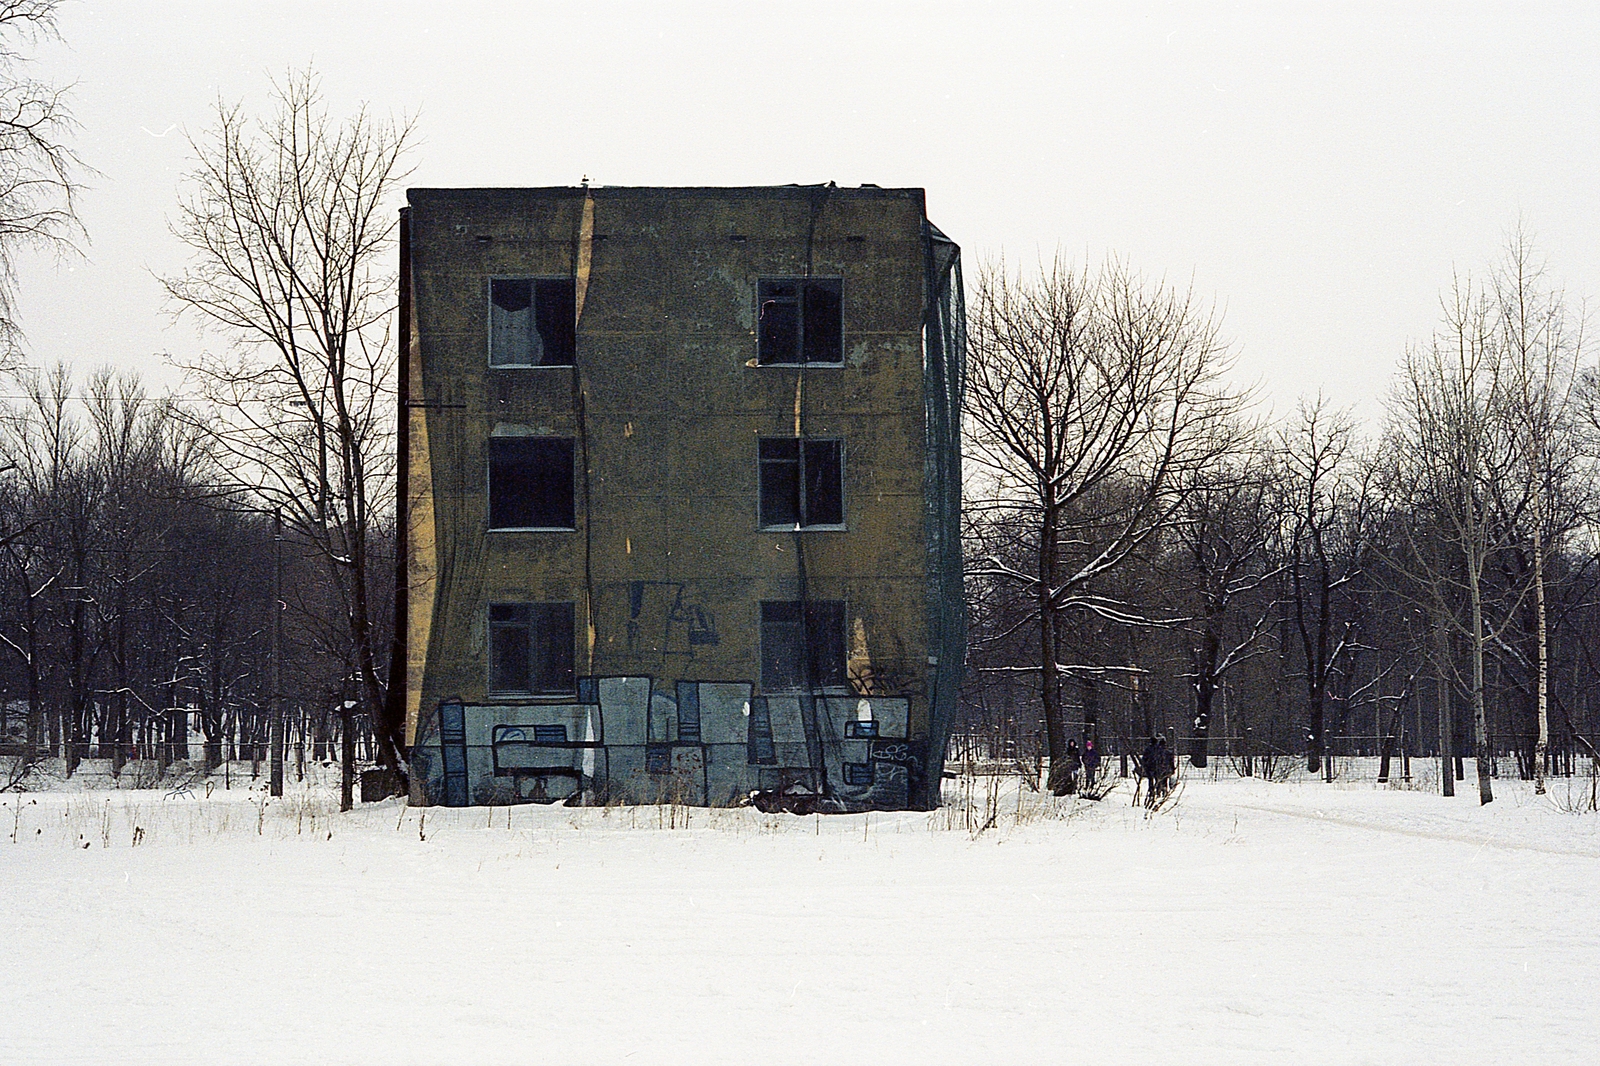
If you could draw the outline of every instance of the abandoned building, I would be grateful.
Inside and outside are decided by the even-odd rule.
[[[964,327],[958,248],[926,219],[922,189],[828,187],[411,189],[401,228],[401,582],[397,591],[415,802],[460,805],[551,801],[737,804],[753,793],[810,797],[837,810],[934,806],[966,648],[959,537],[959,423]]]

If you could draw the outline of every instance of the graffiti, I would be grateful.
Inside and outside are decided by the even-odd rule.
[[[669,793],[678,802],[701,804],[716,790],[715,802],[737,802],[754,790],[793,780],[820,788],[822,738],[815,733],[825,720],[833,743],[849,742],[826,759],[829,778],[861,802],[903,806],[906,782],[914,786],[926,771],[926,740],[906,738],[907,701],[901,697],[817,697],[811,722],[801,707],[812,698],[799,693],[757,697],[749,681],[659,680],[643,675],[579,678],[575,700],[462,705],[461,701],[444,700],[420,731],[416,764],[428,795],[451,805],[562,801],[576,795],[645,803]]]
[[[630,651],[653,651],[663,654],[681,654],[693,659],[697,647],[718,645],[720,641],[714,614],[699,603],[685,601],[683,584],[678,581],[632,581],[629,586],[629,619],[627,625],[627,636]]]
[[[909,742],[876,740],[869,746],[869,760],[909,765],[916,762],[917,758]]]
[[[926,680],[907,665],[911,660],[900,637],[896,635],[880,635],[876,640],[878,655],[871,655],[865,621],[859,617],[854,620],[850,650],[846,664],[846,677],[853,691],[860,696],[908,696],[925,694]]]
[[[869,741],[868,760],[874,771],[876,787],[907,795],[920,784],[924,771],[926,746],[924,742],[881,740]]]
[[[874,772],[874,786],[883,789],[903,791],[909,788],[910,780],[910,775],[908,767],[891,763],[878,762],[870,764]]]
[[[925,682],[910,671],[870,664],[849,668],[847,679],[853,691],[860,696],[920,696],[925,694]]]

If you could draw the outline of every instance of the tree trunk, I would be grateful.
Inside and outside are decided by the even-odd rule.
[[[47,730],[45,719],[46,715],[36,661],[30,652],[28,680],[29,684],[28,697],[27,741],[29,753],[36,756],[43,754]]]
[[[167,735],[168,739],[167,746],[170,752],[169,758],[173,761],[187,761],[190,757],[188,738],[189,722],[187,710],[182,706],[174,706],[168,713]]]
[[[1052,795],[1065,796],[1071,783],[1066,762],[1067,734],[1060,704],[1059,677],[1057,669],[1057,647],[1056,620],[1052,594],[1055,574],[1056,544],[1054,508],[1047,501],[1041,526],[1036,603],[1039,616],[1041,671],[1041,698],[1044,712],[1050,768],[1047,786]]]
[[[272,797],[282,797],[284,792],[284,724],[280,713],[275,712],[269,723],[270,751],[269,776],[269,792]]]
[[[281,638],[282,570],[282,512],[275,511],[273,521],[273,573],[270,630],[270,666],[269,727],[270,759],[269,792],[272,797],[282,797],[284,792],[284,728],[282,700]]]
[[[354,715],[347,705],[341,711],[340,717],[341,735],[341,763],[340,812],[349,812],[353,807],[355,755]]]
[[[1545,769],[1549,736],[1547,703],[1548,693],[1548,646],[1541,521],[1542,506],[1536,506],[1533,532],[1535,580],[1535,599],[1537,650],[1537,738],[1534,755],[1535,793],[1541,795],[1546,792]]]
[[[1492,754],[1490,748],[1484,691],[1484,643],[1481,588],[1478,578],[1480,568],[1469,569],[1468,580],[1471,607],[1472,637],[1472,694],[1474,718],[1474,747],[1481,806],[1493,801],[1491,777]]]
[[[1081,682],[1082,689],[1081,693],[1083,708],[1083,740],[1086,742],[1093,741],[1098,748],[1099,742],[1098,720],[1099,716],[1099,704],[1098,683],[1091,678],[1086,678]]]
[[[1321,686],[1313,685],[1308,694],[1308,725],[1307,772],[1315,774],[1321,772],[1324,755],[1324,691]]]
[[[1455,786],[1452,768],[1454,748],[1453,725],[1449,674],[1449,640],[1442,617],[1435,627],[1440,774],[1442,794],[1447,797],[1455,796]]]
[[[1197,768],[1206,768],[1208,764],[1209,729],[1216,686],[1215,665],[1219,649],[1219,641],[1216,635],[1208,630],[1203,637],[1202,649],[1196,657],[1195,698],[1195,713],[1193,723],[1193,746],[1190,753],[1190,764]]]
[[[1379,725],[1380,739],[1380,765],[1377,780],[1380,784],[1389,782],[1391,768],[1391,758],[1396,739],[1395,725],[1403,711],[1398,705],[1390,714],[1387,723]],[[1379,715],[1380,721],[1382,712],[1380,703]]]

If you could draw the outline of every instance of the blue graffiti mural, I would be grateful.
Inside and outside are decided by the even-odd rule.
[[[570,701],[480,704],[444,702],[419,736],[417,763],[428,795],[451,806],[529,802],[657,802],[668,796],[675,802],[723,805],[741,802],[753,793],[800,789],[845,807],[904,806],[926,763],[923,742],[906,738],[909,702],[905,697],[783,694],[755,696],[753,683],[683,679],[661,684],[648,676],[582,677]]]

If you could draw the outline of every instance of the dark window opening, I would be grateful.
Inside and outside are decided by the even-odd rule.
[[[573,363],[575,348],[576,286],[572,278],[498,278],[490,280],[490,366],[569,366]]]
[[[841,601],[811,601],[803,605],[795,601],[762,601],[761,609],[762,690],[768,692],[837,688],[845,685],[845,604]]]
[[[843,524],[842,459],[842,441],[787,438],[761,438],[759,442],[759,523],[764,527],[838,526]]]
[[[758,365],[808,363],[839,364],[843,362],[842,327],[842,280],[837,278],[790,278],[758,280]]]
[[[570,603],[513,603],[489,605],[489,690],[492,694],[527,695],[567,695],[576,690],[574,663],[574,605]]]
[[[575,528],[573,463],[575,443],[570,439],[542,437],[491,437],[489,475],[489,529]]]

